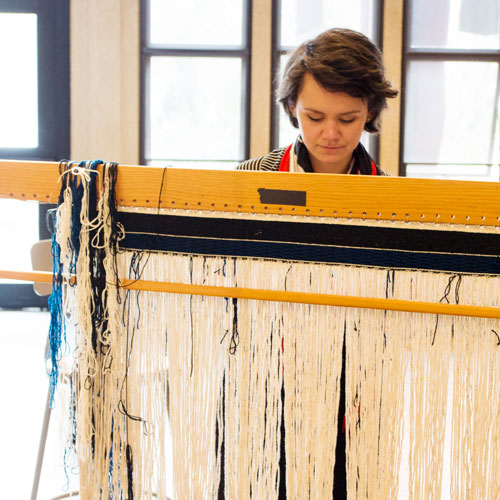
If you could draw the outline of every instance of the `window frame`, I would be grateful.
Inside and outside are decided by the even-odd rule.
[[[33,13],[37,15],[37,59],[38,81],[38,119],[39,141],[37,148],[0,148],[0,157],[6,159],[42,161],[57,161],[69,157],[70,147],[70,94],[69,71],[69,3],[64,0],[55,0],[51,2],[32,0],[16,0],[15,4],[8,0],[0,0],[0,13]],[[31,284],[19,284],[1,283],[0,288],[0,308],[9,309],[20,309],[34,307],[47,308],[47,298],[36,295]],[[39,239],[51,238],[46,223],[46,212],[54,206],[40,204],[39,209]]]
[[[51,2],[47,2],[32,0],[16,0],[15,5],[10,0],[0,0],[0,13],[33,13],[37,15],[38,83],[38,111],[39,145],[35,148],[0,148],[0,157],[7,159],[57,161],[68,155],[70,139],[69,120],[69,5],[63,0],[55,0]]]
[[[449,61],[472,62],[494,62],[498,64],[499,68],[497,87],[497,93],[495,103],[495,115],[498,117],[500,110],[498,110],[500,94],[500,50],[486,49],[448,49],[444,48],[416,49],[411,49],[411,14],[412,0],[404,1],[403,14],[403,40],[402,53],[403,51],[401,76],[402,84],[402,89],[405,89],[404,97],[401,101],[401,114],[399,138],[400,142],[399,175],[407,177],[407,166],[413,164],[404,162],[405,153],[404,149],[405,143],[405,133],[406,103],[408,96],[406,89],[409,65],[413,61],[433,61],[444,62]],[[477,165],[493,166],[497,166],[497,163],[482,163]],[[448,163],[439,163],[435,162],[428,165],[448,165]],[[494,130],[491,139],[494,142]],[[460,165],[460,163],[453,163],[453,165]],[[426,163],[417,163],[423,165]]]
[[[218,47],[168,46],[149,46],[149,36],[150,0],[140,0],[140,43],[141,47],[140,64],[140,134],[140,144],[139,149],[140,163],[146,165],[151,161],[175,161],[175,158],[157,159],[146,158],[148,135],[148,118],[149,102],[150,64],[151,58],[155,56],[186,57],[206,57],[239,58],[242,62],[241,123],[241,132],[240,141],[242,158],[235,159],[235,161],[243,161],[248,157],[250,148],[250,108],[252,32],[252,0],[242,0],[243,16],[242,36],[243,44],[241,48],[227,47],[222,46]],[[217,159],[202,160],[192,159],[176,159],[185,162],[199,162],[201,167],[206,162],[228,161]]]

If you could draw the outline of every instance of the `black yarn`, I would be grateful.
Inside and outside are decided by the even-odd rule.
[[[104,223],[107,226],[111,228],[110,235],[110,239],[107,250],[114,258],[112,260],[113,272],[112,270],[113,283],[118,287],[120,280],[118,269],[118,265],[116,257],[119,253],[124,253],[125,250],[121,250],[119,247],[119,242],[123,235],[123,230],[121,225],[118,221],[118,213],[116,201],[116,185],[118,174],[118,163],[110,162],[104,167],[108,169],[109,191],[109,195],[107,201],[108,207],[108,216]],[[121,295],[117,293],[117,303],[121,305]]]
[[[120,392],[120,396],[118,404],[118,411],[132,421],[137,422],[144,422],[145,428],[145,433],[147,433],[146,423],[141,417],[133,415],[128,412],[128,376],[130,364],[130,359],[133,349],[136,329],[138,329],[141,315],[139,300],[140,291],[137,292],[137,306],[138,314],[137,323],[132,326],[132,330],[130,331],[131,326],[130,315],[130,308],[131,290],[127,290],[125,296],[122,315],[122,323],[126,328],[126,341],[127,349],[125,375],[121,383]],[[143,271],[141,271],[140,263],[142,259],[142,254],[138,252],[134,252],[131,261],[129,271],[129,276],[136,275]]]
[[[497,338],[498,342],[497,341],[497,345],[500,345],[500,337],[498,333],[494,330],[492,328],[491,332],[495,334]]]
[[[60,160],[58,168],[59,168],[59,172],[61,179],[61,188],[59,193],[57,205],[59,206],[62,202],[64,198],[63,196],[66,188],[68,184],[68,180],[67,175],[62,175],[68,170],[70,163],[66,160]]]
[[[387,271],[386,282],[386,298],[388,299],[390,295],[389,294],[389,288],[391,288],[392,297],[394,297],[395,287],[395,270],[393,269]]]
[[[133,483],[133,455],[131,446],[127,443],[126,450],[126,460],[127,468],[128,490],[128,500],[134,500]]]
[[[284,286],[284,290],[287,291],[287,281],[288,275],[291,270],[293,266],[289,266],[289,267],[285,275]]]
[[[92,298],[93,296],[92,327],[91,342],[94,353],[98,356],[101,352],[101,344],[99,338],[101,332],[106,330],[108,324],[105,315],[105,310],[104,297],[103,293],[106,288],[106,274],[104,266],[105,251],[101,248],[97,248],[102,245],[102,232],[98,233],[96,228],[91,227],[89,231],[89,245],[88,249],[89,257],[89,270]],[[100,159],[92,162],[81,163],[80,167],[84,167],[89,171],[90,179],[88,186],[88,217],[90,221],[95,220],[97,213],[97,206],[98,200],[97,191],[96,174],[98,166],[103,163]],[[92,244],[96,241],[96,245]]]
[[[140,253],[141,257],[139,261],[142,259],[142,255],[145,254],[147,255],[146,261],[144,263],[141,270],[138,266],[137,271],[135,276],[130,284],[130,285],[135,283],[141,280],[142,276],[150,257],[152,251],[148,250],[147,252],[141,251],[143,252],[134,252],[138,254]],[[167,167],[164,167],[162,174],[162,178],[160,188],[158,200],[157,211],[157,215],[161,214],[160,213],[161,207],[161,197],[163,189],[165,178],[166,171]],[[154,237],[155,235],[153,232],[152,236]]]
[[[449,305],[450,301],[447,296],[450,294],[453,282],[457,277],[457,281],[455,285],[455,303],[459,305],[460,296],[459,291],[462,280],[462,276],[457,274],[450,277],[448,282],[445,288],[443,296],[438,303],[443,303],[445,300]],[[434,345],[438,326],[439,320],[439,313],[436,316],[436,321],[433,335],[431,345]]]
[[[231,354],[235,354],[237,347],[239,343],[238,320],[238,303],[236,298],[232,298],[233,310],[233,316],[232,333],[230,341],[229,352]]]

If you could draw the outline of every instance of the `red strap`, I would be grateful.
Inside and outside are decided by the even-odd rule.
[[[289,172],[289,162],[290,152],[292,145],[289,145],[286,149],[280,163],[279,167],[279,171],[282,172]]]

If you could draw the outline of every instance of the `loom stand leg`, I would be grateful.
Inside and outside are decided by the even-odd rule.
[[[45,448],[48,432],[51,414],[51,410],[49,406],[50,400],[50,386],[47,393],[47,398],[45,406],[45,410],[41,433],[36,465],[33,483],[32,488],[31,500],[36,500],[37,498],[40,479],[43,462]]]

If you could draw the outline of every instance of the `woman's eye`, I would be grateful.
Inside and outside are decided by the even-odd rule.
[[[308,116],[309,119],[314,122],[318,122],[322,119],[318,117]]]
[[[346,119],[342,118],[339,121],[342,123],[346,124],[351,123],[355,121],[355,118]]]

